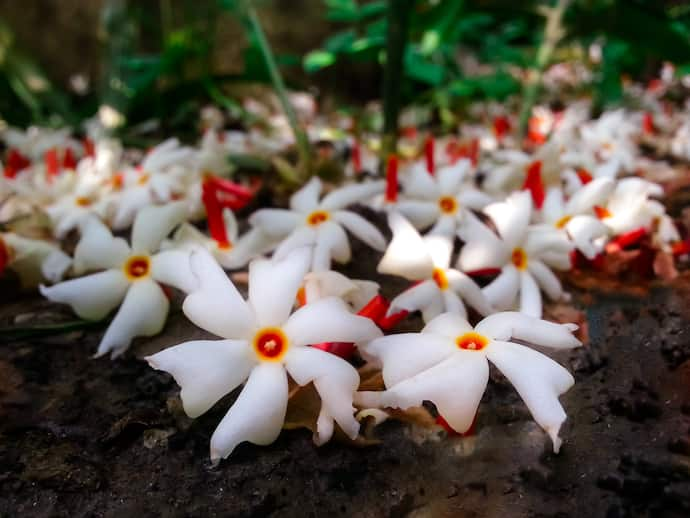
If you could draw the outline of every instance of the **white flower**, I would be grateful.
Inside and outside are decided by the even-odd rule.
[[[532,211],[532,203],[529,191],[513,193],[505,202],[493,204],[485,208],[485,213],[491,218],[497,229],[500,238],[475,218],[467,218],[467,223],[459,229],[459,235],[466,243],[460,253],[458,264],[463,271],[470,272],[492,268],[500,268],[500,275],[482,290],[490,304],[499,311],[519,307],[521,312],[537,317],[542,316],[542,302],[540,288],[554,301],[564,295],[560,282],[547,265],[567,269],[570,265],[569,254],[573,246],[554,229],[545,230],[538,227],[530,230],[528,226]]]
[[[388,315],[404,310],[409,312],[421,310],[424,322],[428,322],[439,314],[445,312],[457,313],[463,317],[467,316],[463,298],[483,315],[489,315],[492,310],[481,290],[467,275],[449,267],[452,253],[452,241],[444,235],[428,235],[423,238],[407,220],[399,214],[392,212],[387,217],[393,236],[386,252],[378,266],[378,273],[399,275],[413,281],[421,281],[393,299],[388,310]]]
[[[487,195],[464,181],[471,167],[471,162],[465,158],[455,164],[440,168],[433,177],[423,167],[411,167],[404,184],[404,196],[397,201],[396,209],[404,215],[419,229],[426,228],[433,224],[432,233],[442,233],[448,236],[454,236],[458,224],[463,218],[469,209],[480,210],[493,200]]]
[[[164,248],[194,248],[201,246],[209,250],[222,267],[229,269],[234,269],[243,267],[253,258],[270,251],[275,245],[274,241],[259,228],[252,228],[240,237],[238,233],[237,219],[229,208],[222,211],[222,221],[218,224],[222,224],[225,232],[222,239],[215,239],[204,234],[191,224],[183,223],[175,232],[172,239],[164,243]]]
[[[643,228],[649,230],[654,220],[666,214],[662,204],[650,198],[652,196],[660,197],[664,193],[660,185],[635,177],[620,179],[616,185],[615,189],[604,207],[597,206],[595,210],[597,215],[610,230],[612,234],[617,235],[623,234]]]
[[[372,182],[350,185],[331,191],[319,201],[322,184],[318,177],[314,177],[290,198],[290,209],[261,209],[253,213],[249,220],[251,225],[259,228],[268,235],[282,240],[275,250],[274,258],[279,259],[284,258],[289,252],[299,247],[308,246],[312,248],[311,271],[330,271],[331,259],[344,263],[350,261],[351,251],[345,228],[373,249],[384,251],[386,244],[385,239],[376,227],[358,214],[343,209],[351,204],[367,200],[383,190],[384,182]]]
[[[60,249],[56,244],[43,240],[27,238],[13,233],[1,233],[0,238],[0,276],[5,268],[12,270],[18,275],[23,288],[35,288],[41,281],[57,282],[61,280],[72,264],[71,258]]]
[[[115,238],[106,226],[96,219],[92,219],[86,224],[74,254],[74,268],[77,273],[96,269],[104,271],[68,281],[49,287],[41,286],[41,293],[52,301],[69,304],[80,317],[91,320],[103,320],[116,306],[120,307],[99,345],[96,357],[111,352],[111,358],[123,354],[135,336],[152,336],[160,332],[165,323],[169,307],[169,302],[159,283],[167,284],[188,292],[197,284],[189,269],[189,251],[169,250],[155,254],[161,242],[170,231],[181,222],[185,214],[184,207],[178,203],[159,207],[148,207],[139,213],[132,229],[131,248],[123,238]]]
[[[194,252],[191,259],[192,269],[200,281],[199,288],[186,298],[183,309],[188,318],[198,326],[224,339],[187,342],[165,350],[147,358],[152,367],[170,372],[181,387],[181,396],[186,413],[191,417],[198,417],[209,409],[220,399],[246,380],[244,388],[213,434],[210,446],[212,462],[227,457],[240,442],[247,441],[261,445],[269,444],[277,438],[283,425],[288,399],[288,373],[300,386],[312,382],[323,401],[314,440],[320,445],[332,437],[335,420],[348,436],[355,438],[360,428],[353,415],[352,399],[359,382],[357,370],[337,356],[307,346],[324,342],[365,342],[382,335],[377,327],[368,319],[351,314],[343,302],[336,298],[325,298],[306,305],[291,314],[296,294],[309,268],[311,252],[302,247],[278,262],[258,258],[249,265],[249,294],[246,302],[206,250]]]
[[[355,279],[351,279],[336,271],[331,270],[327,271],[311,272],[306,275],[302,291],[298,291],[298,300],[303,292],[304,298],[301,304],[313,302],[322,298],[331,297],[337,297],[342,299],[349,305],[353,312],[359,311],[378,295],[379,289],[379,284],[373,281]]]
[[[588,259],[593,259],[601,250],[601,238],[608,235],[608,229],[594,214],[594,207],[604,203],[615,186],[615,182],[607,178],[598,178],[581,187],[571,198],[565,201],[562,190],[555,187],[548,190],[540,213],[544,226],[538,225],[532,228],[539,229],[555,229],[563,235],[565,239],[572,241],[576,248]]]
[[[100,217],[104,214],[104,207],[100,200],[100,194],[98,186],[79,182],[63,195],[59,197],[52,203],[44,208],[50,218],[53,226],[53,233],[56,238],[62,239],[72,230],[80,226],[89,219],[95,216]]]
[[[548,357],[528,347],[509,341],[514,339],[536,345],[562,349],[578,347],[582,344],[571,334],[578,327],[573,324],[556,324],[513,312],[503,312],[487,317],[474,328],[459,315],[448,313],[440,315],[427,324],[421,333],[394,334],[377,339],[362,347],[365,352],[381,361],[386,390],[382,392],[362,392],[357,394],[356,404],[367,407],[382,407],[407,408],[419,406],[426,400],[434,402],[439,413],[453,429],[462,434],[470,428],[489,379],[489,361],[495,365],[515,387],[537,422],[548,434],[552,440],[554,452],[558,453],[562,441],[558,436],[560,427],[567,417],[558,398],[574,384],[574,379],[566,369]]]

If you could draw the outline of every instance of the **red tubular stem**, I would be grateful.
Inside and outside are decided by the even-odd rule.
[[[391,155],[388,159],[386,173],[386,181],[385,202],[394,203],[397,201],[398,187],[398,159],[396,155]]]
[[[77,166],[77,161],[71,148],[67,147],[64,153],[62,163],[62,167],[65,169],[70,169],[75,170]]]
[[[637,229],[620,235],[613,239],[607,246],[607,251],[613,251],[620,250],[639,243],[647,234],[647,228],[641,227]]]
[[[540,161],[534,161],[527,168],[525,181],[523,185],[523,190],[529,190],[536,208],[540,210],[543,205],[545,196],[544,187],[541,174],[542,162]]]
[[[435,144],[434,137],[429,135],[425,141],[424,147],[426,167],[428,173],[433,177],[435,173],[435,156],[434,158]]]
[[[219,202],[215,190],[211,185],[204,183],[202,190],[202,201],[206,209],[209,232],[212,238],[222,247],[230,244],[228,239],[222,212],[223,208]]]
[[[353,143],[352,152],[352,160],[354,172],[356,174],[360,174],[362,171],[362,166],[361,147],[359,142],[356,138]]]
[[[60,166],[58,158],[57,149],[52,148],[44,153],[44,161],[48,178],[50,179],[53,177],[57,176],[60,170]]]

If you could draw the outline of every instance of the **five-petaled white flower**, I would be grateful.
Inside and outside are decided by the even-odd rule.
[[[326,271],[330,269],[332,259],[342,263],[348,262],[352,254],[344,227],[365,243],[376,250],[383,251],[386,245],[385,239],[378,229],[363,217],[351,211],[342,209],[354,203],[364,202],[383,190],[385,183],[380,181],[349,185],[332,191],[318,201],[323,185],[317,177],[313,178],[290,198],[290,209],[261,209],[252,214],[249,220],[252,226],[258,227],[269,236],[273,236],[282,240],[274,252],[274,258],[280,259],[296,248],[309,246],[312,251],[311,271]]]
[[[559,429],[567,417],[557,397],[574,385],[574,379],[567,370],[550,358],[528,347],[509,341],[511,338],[536,345],[562,349],[578,347],[582,344],[571,333],[578,328],[575,324],[555,324],[516,312],[503,312],[487,317],[474,327],[459,315],[448,313],[440,315],[427,324],[421,333],[407,333],[390,335],[374,340],[363,347],[365,353],[380,360],[386,390],[382,392],[359,392],[355,400],[359,406],[406,408],[420,405],[426,400],[433,402],[439,413],[454,430],[463,434],[470,428],[489,379],[489,361],[497,367],[515,387],[537,422],[549,434],[556,454],[560,447]]]
[[[445,312],[453,312],[466,318],[467,314],[463,298],[482,315],[489,315],[492,310],[481,290],[467,275],[455,269],[449,268],[453,245],[452,240],[444,235],[432,234],[422,237],[404,217],[394,211],[388,214],[388,220],[393,236],[388,248],[378,266],[378,272],[402,276],[409,280],[419,282],[393,299],[388,310],[389,315],[401,310],[412,311],[421,310],[424,322],[428,322],[439,314]]]
[[[448,236],[454,236],[458,224],[467,213],[469,209],[480,210],[494,200],[489,196],[465,181],[471,167],[471,162],[465,158],[452,165],[440,168],[433,177],[423,167],[414,167],[410,168],[407,179],[403,182],[404,194],[397,202],[396,209],[409,219],[416,228],[421,229],[432,226],[431,233],[442,233]]]
[[[189,250],[171,250],[155,253],[166,235],[184,219],[185,209],[182,204],[176,203],[164,206],[144,208],[137,216],[132,230],[131,247],[121,238],[115,238],[107,227],[97,219],[92,219],[84,225],[83,235],[75,250],[73,266],[77,273],[93,270],[105,270],[100,272],[63,282],[50,287],[41,286],[41,293],[52,301],[69,304],[80,317],[91,320],[103,320],[116,306],[121,305],[98,346],[97,357],[110,353],[112,358],[122,354],[135,336],[152,336],[160,332],[165,323],[169,307],[169,301],[159,283],[170,285],[187,292],[192,290],[197,283],[189,268]]]
[[[199,282],[199,287],[184,300],[183,311],[192,323],[224,339],[187,342],[167,349],[147,358],[152,367],[171,373],[180,386],[184,409],[189,416],[196,417],[207,411],[221,398],[246,380],[244,388],[213,434],[210,446],[211,460],[215,462],[228,456],[239,443],[246,441],[261,445],[269,444],[277,438],[284,421],[288,400],[288,373],[300,386],[313,382],[322,402],[314,440],[318,445],[328,441],[332,435],[335,421],[347,435],[353,438],[358,434],[359,426],[354,416],[352,400],[359,383],[358,373],[350,364],[338,357],[308,345],[325,342],[366,342],[382,335],[372,321],[352,314],[343,301],[335,297],[325,298],[307,304],[291,314],[296,294],[309,268],[311,252],[306,247],[294,251],[282,260],[255,259],[249,265],[249,294],[246,302],[206,250],[200,249],[192,254],[191,267]]]
[[[522,191],[512,195],[502,202],[486,206],[485,212],[495,224],[500,238],[475,217],[467,218],[466,224],[459,229],[459,235],[466,242],[458,259],[458,266],[465,272],[499,268],[500,273],[483,291],[491,305],[498,310],[514,309],[519,294],[519,311],[535,317],[542,317],[542,301],[540,288],[554,301],[564,295],[560,282],[548,266],[566,269],[570,267],[570,252],[573,246],[555,229],[528,228],[532,210],[532,202],[529,191]]]

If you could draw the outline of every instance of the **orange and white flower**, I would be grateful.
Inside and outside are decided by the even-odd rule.
[[[171,373],[181,387],[181,397],[185,411],[192,418],[206,412],[220,399],[244,382],[244,388],[211,437],[210,454],[213,463],[227,457],[239,443],[246,441],[261,445],[270,444],[277,438],[284,422],[288,400],[288,374],[300,385],[313,383],[322,400],[314,441],[320,445],[332,437],[335,421],[347,435],[355,438],[360,426],[354,417],[353,396],[359,383],[358,373],[350,364],[336,356],[308,345],[325,342],[348,342],[363,343],[382,335],[372,320],[351,314],[343,301],[335,297],[325,298],[307,304],[291,314],[296,295],[310,266],[312,252],[303,246],[280,260],[257,259],[249,264],[249,300],[244,299],[209,253],[204,250],[194,252],[191,259],[192,270],[200,282],[199,287],[184,300],[183,309],[186,316],[198,326],[222,338],[218,340],[191,341],[167,349],[147,358],[152,367]]]
[[[404,310],[409,312],[420,310],[426,323],[442,312],[451,312],[466,318],[467,313],[463,299],[483,315],[489,315],[492,310],[486,298],[479,287],[465,274],[449,267],[453,245],[451,239],[443,235],[433,234],[422,237],[404,217],[392,211],[387,218],[393,234],[392,239],[378,267],[378,273],[398,275],[418,283],[393,299],[390,304],[388,315]]]
[[[0,233],[0,276],[5,269],[13,270],[18,276],[23,289],[34,288],[43,281],[59,282],[67,272],[72,264],[72,259],[60,249],[57,244],[44,240],[27,238],[11,232]]]
[[[455,235],[457,227],[469,209],[480,210],[493,201],[491,197],[471,185],[466,180],[471,167],[471,162],[465,158],[452,165],[441,167],[433,177],[423,167],[411,167],[403,184],[403,194],[397,202],[396,209],[409,219],[412,224],[419,229],[426,228],[433,225],[430,232],[435,234],[440,233],[450,237]]]
[[[368,200],[384,190],[384,182],[379,181],[348,185],[330,192],[319,201],[323,183],[315,176],[290,198],[290,209],[261,209],[253,213],[249,220],[251,225],[260,229],[267,235],[281,240],[274,253],[275,259],[281,259],[296,248],[308,246],[312,251],[311,271],[328,271],[333,259],[343,264],[351,259],[351,250],[345,228],[359,239],[376,250],[383,251],[386,245],[386,240],[378,229],[366,219],[352,211],[344,210],[349,205]]]
[[[184,218],[185,208],[180,204],[170,204],[165,206],[147,208],[141,211],[134,223],[130,247],[124,239],[114,237],[108,228],[97,219],[92,219],[84,225],[83,234],[76,248],[74,256],[74,268],[77,273],[96,270],[103,271],[60,283],[50,287],[41,286],[41,293],[52,301],[68,304],[82,319],[99,320],[104,318],[116,307],[120,307],[98,346],[97,357],[110,353],[112,358],[122,354],[135,336],[152,336],[160,332],[165,323],[169,307],[169,301],[159,283],[170,285],[189,293],[197,284],[189,268],[189,250],[168,250],[156,253],[162,241]]]
[[[451,313],[441,314],[427,324],[420,333],[395,334],[376,339],[362,347],[367,354],[381,361],[386,390],[381,392],[359,392],[355,401],[359,406],[405,408],[421,406],[424,400],[434,402],[439,413],[454,430],[462,434],[470,428],[489,379],[489,362],[493,363],[514,386],[527,406],[536,422],[544,429],[552,440],[554,452],[558,453],[562,442],[558,435],[561,426],[567,416],[557,398],[575,384],[572,375],[564,368],[546,355],[511,340],[557,349],[569,349],[582,345],[571,333],[578,328],[576,324],[556,324],[515,312],[505,312],[488,316],[473,328],[462,316]]]
[[[498,236],[475,217],[467,218],[467,223],[459,229],[459,236],[466,242],[458,259],[458,265],[465,273],[495,268],[501,269],[499,275],[482,290],[490,304],[498,310],[506,310],[518,307],[521,312],[536,317],[542,317],[541,289],[554,301],[564,296],[561,283],[548,266],[566,269],[570,267],[570,252],[573,246],[555,229],[529,228],[532,211],[532,200],[529,192],[524,191],[515,193],[502,202],[487,206],[484,211],[492,220],[498,232]]]

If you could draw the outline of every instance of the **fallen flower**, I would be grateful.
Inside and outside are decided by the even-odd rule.
[[[537,422],[547,433],[552,440],[554,452],[558,453],[562,442],[558,435],[561,426],[567,417],[557,398],[574,384],[574,379],[568,371],[548,357],[528,347],[509,341],[511,338],[536,345],[562,349],[578,347],[582,344],[572,334],[578,327],[574,324],[556,324],[514,312],[503,312],[487,317],[474,327],[459,315],[445,312],[429,322],[421,332],[391,335],[376,339],[361,347],[369,355],[381,361],[386,391],[357,393],[355,403],[362,407],[397,408],[404,409],[421,405],[424,400],[434,402],[441,417],[458,433],[464,433],[471,427],[489,378],[489,361],[495,365],[515,387]]]
[[[288,373],[300,386],[313,382],[322,402],[314,441],[321,445],[332,437],[335,421],[350,438],[357,437],[359,425],[354,416],[352,399],[359,382],[357,371],[347,362],[336,356],[308,346],[313,343],[332,342],[363,343],[382,335],[371,320],[351,314],[343,301],[334,297],[320,299],[291,312],[297,292],[310,265],[311,252],[303,246],[280,260],[255,259],[249,266],[249,296],[246,302],[206,250],[194,252],[191,259],[192,271],[199,280],[199,287],[184,300],[183,311],[192,323],[224,339],[186,342],[162,351],[147,358],[152,367],[171,373],[181,387],[181,397],[185,411],[191,418],[203,414],[225,395],[245,381],[244,388],[213,434],[210,445],[210,455],[213,463],[227,457],[239,443],[246,441],[261,445],[271,444],[278,436],[285,418],[288,400]]]
[[[119,309],[98,346],[96,357],[110,353],[112,358],[120,356],[128,347],[135,336],[152,336],[160,332],[166,322],[169,306],[169,301],[159,283],[167,284],[185,291],[191,291],[196,283],[189,269],[189,250],[171,250],[155,253],[166,235],[183,220],[185,213],[184,204],[170,204],[165,206],[144,208],[138,215],[132,228],[131,248],[123,238],[115,238],[107,227],[97,219],[90,220],[84,227],[83,235],[76,248],[74,258],[74,268],[77,273],[93,270],[104,270],[97,273],[59,283],[50,287],[40,286],[41,293],[52,301],[69,304],[78,316],[88,320],[101,320],[120,304]]]

